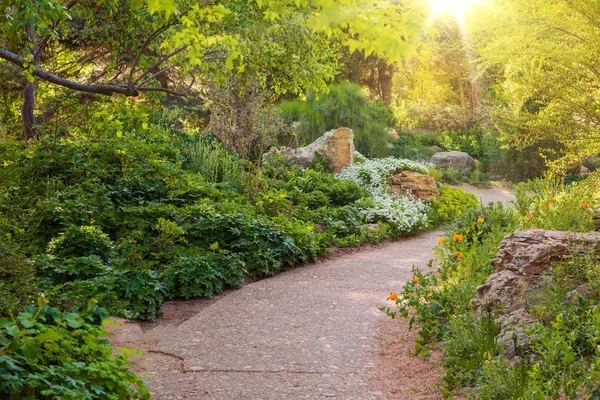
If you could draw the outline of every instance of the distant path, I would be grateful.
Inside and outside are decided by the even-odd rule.
[[[391,291],[400,289],[404,282],[412,278],[412,265],[425,268],[432,255],[440,231],[426,233],[322,262],[308,265],[241,287],[206,307],[177,327],[158,327],[147,333],[136,332],[152,344],[148,354],[158,361],[145,366],[153,399],[311,399],[326,398],[349,399],[426,399],[441,398],[433,391],[439,375],[435,365],[407,356],[412,344],[407,337],[405,321],[389,319],[376,308],[383,304]],[[499,189],[476,189],[483,200],[504,200],[511,194]],[[404,343],[403,353],[392,360],[385,358],[385,350],[393,340]],[[390,337],[394,333],[403,332],[401,337]],[[388,325],[393,332],[385,332]]]

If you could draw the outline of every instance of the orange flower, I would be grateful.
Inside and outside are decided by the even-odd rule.
[[[557,199],[553,198],[552,197],[551,202],[556,202],[556,200]]]
[[[399,296],[396,292],[392,292],[388,298],[388,300],[394,301],[398,299],[399,297]]]
[[[550,206],[548,204],[544,204],[542,207],[544,209],[546,209]]]
[[[567,254],[563,254],[562,257],[563,259],[567,259],[568,257],[568,255]]]
[[[534,227],[531,229],[536,230],[539,228],[537,226],[532,226]]]
[[[592,186],[596,187],[598,184],[597,182],[592,182]]]
[[[439,245],[443,245],[445,243],[446,239],[445,237],[439,237],[437,240],[437,241]]]
[[[571,208],[571,206],[565,206],[567,207],[565,208],[570,210]]]
[[[412,280],[414,284],[419,284],[419,278],[415,276],[414,276]]]
[[[530,220],[534,219],[534,215],[531,214],[527,216],[527,219]]]
[[[454,235],[453,239],[455,242],[459,242],[463,240],[463,236],[459,234],[455,234],[457,235]]]
[[[453,252],[453,254],[456,258],[460,258],[463,257],[463,253],[461,252],[455,252],[457,251]]]
[[[479,223],[484,223],[485,219],[483,217],[479,217],[477,221]]]
[[[588,206],[588,204],[584,202],[585,203],[581,203],[581,207],[583,208],[587,208]]]

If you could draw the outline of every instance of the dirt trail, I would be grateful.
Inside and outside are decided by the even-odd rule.
[[[132,357],[139,372],[145,376],[155,399],[306,399],[327,398],[350,399],[441,399],[439,384],[441,371],[437,362],[409,356],[414,347],[414,333],[408,331],[406,321],[388,319],[378,308],[385,303],[390,291],[397,290],[412,277],[412,265],[425,269],[440,232],[435,231],[305,266],[242,287],[213,299],[169,303],[165,308],[165,316],[152,325],[125,321],[114,332],[113,345],[133,348],[142,351],[144,355]],[[497,189],[476,190],[483,200],[506,200],[507,194]]]

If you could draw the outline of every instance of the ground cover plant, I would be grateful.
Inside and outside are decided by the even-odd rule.
[[[597,279],[598,259],[592,249],[567,255],[552,267],[538,296],[527,301],[528,311],[539,321],[527,327],[526,333],[532,340],[525,350],[517,351],[517,358],[509,361],[497,341],[498,327],[493,313],[478,319],[473,314],[471,300],[476,297],[476,288],[485,283],[491,272],[490,261],[496,257],[498,247],[505,235],[517,229],[542,229],[586,232],[594,229],[592,210],[600,204],[600,195],[596,189],[599,177],[594,174],[585,180],[570,184],[554,179],[541,179],[521,184],[516,188],[517,200],[506,207],[500,203],[473,208],[457,217],[444,236],[439,238],[435,261],[440,265],[439,271],[425,273],[415,268],[413,280],[405,285],[399,294],[392,294],[397,306],[383,308],[391,317],[400,316],[408,318],[420,330],[416,345],[417,353],[426,354],[433,345],[442,349],[446,371],[444,379],[444,397],[451,398],[458,392],[477,399],[499,399],[594,398],[600,386],[597,319],[598,302]]]

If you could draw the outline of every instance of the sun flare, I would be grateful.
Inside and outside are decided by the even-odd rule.
[[[468,8],[474,4],[479,2],[481,0],[432,0],[432,6],[433,14],[435,15],[446,12],[451,12],[455,14],[459,17],[462,17],[465,12]]]

